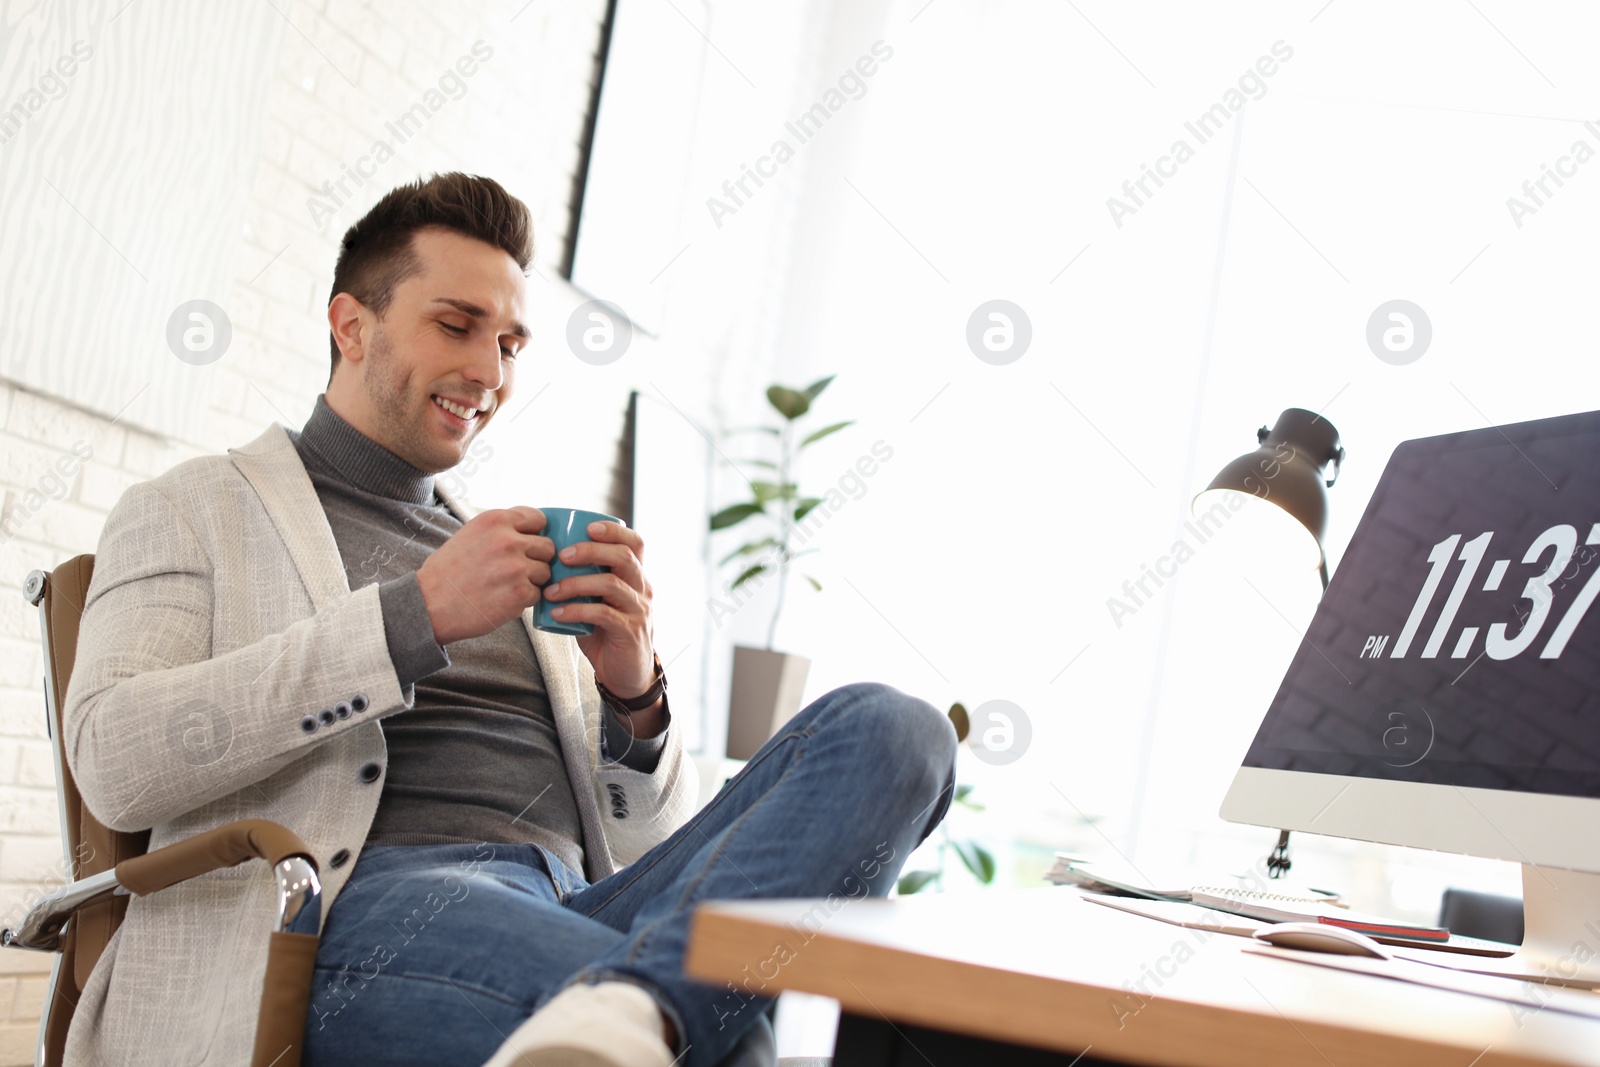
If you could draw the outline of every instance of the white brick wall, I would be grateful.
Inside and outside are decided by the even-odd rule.
[[[31,1064],[37,1035],[37,1022],[42,1008],[50,958],[17,952],[0,953],[0,1016],[10,1021],[0,1023],[0,1063],[11,1065]],[[41,959],[46,964],[42,970],[37,966]]]
[[[295,31],[284,33],[244,230],[239,236],[238,273],[226,307],[236,332],[199,440],[168,441],[0,381],[0,509],[16,518],[0,529],[0,921],[9,916],[28,896],[61,881],[56,803],[44,717],[37,616],[19,593],[25,574],[95,548],[105,516],[127,486],[160,473],[191,455],[220,451],[256,437],[271,420],[300,426],[327,380],[328,362],[325,307],[338,240],[344,230],[387,189],[422,172],[458,169],[494,176],[534,208],[541,269],[554,278],[567,236],[566,213],[604,0],[562,0],[443,6],[416,0],[394,0],[377,9],[356,0],[314,0],[285,7]],[[390,121],[412,104],[481,39],[495,51],[466,82],[466,94],[450,101],[319,228],[313,226],[306,200],[370,149]],[[0,956],[0,1066],[30,1063],[49,958],[8,951]],[[58,484],[49,472],[82,441],[93,455]],[[23,284],[0,267],[0,285]]]

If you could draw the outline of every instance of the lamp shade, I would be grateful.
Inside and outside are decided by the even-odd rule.
[[[1198,514],[1204,493],[1221,490],[1249,494],[1278,506],[1294,518],[1315,539],[1319,570],[1325,587],[1327,582],[1326,558],[1321,546],[1327,529],[1328,501],[1326,489],[1334,484],[1345,454],[1336,429],[1325,418],[1304,409],[1292,408],[1284,410],[1270,430],[1263,426],[1258,432],[1259,448],[1228,463],[1195,499],[1194,508]],[[1334,469],[1331,477],[1326,470],[1330,463]]]

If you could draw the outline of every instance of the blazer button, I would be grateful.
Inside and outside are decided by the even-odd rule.
[[[351,854],[348,849],[341,848],[332,855],[329,862],[330,867],[337,869],[342,867],[349,861]]]
[[[318,721],[314,716],[306,715],[300,721],[300,726],[303,732],[307,734],[314,733],[318,728]]]
[[[346,701],[340,701],[334,707],[334,714],[338,720],[344,720],[349,718],[353,711],[353,707],[351,703]]]
[[[369,703],[368,697],[363,693],[357,693],[349,701],[352,711],[358,714],[367,710]]]
[[[316,716],[317,722],[324,726],[331,726],[338,720],[332,708],[324,708],[319,711]]]
[[[375,781],[381,776],[382,770],[381,766],[375,762],[370,762],[360,767],[359,776],[362,783],[369,784]]]

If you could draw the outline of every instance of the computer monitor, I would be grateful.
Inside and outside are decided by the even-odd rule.
[[[1223,803],[1220,814],[1229,821],[1513,861],[1523,864],[1526,933],[1521,953],[1498,970],[1600,985],[1600,611],[1591,611],[1600,590],[1600,411],[1407,441],[1396,448]]]

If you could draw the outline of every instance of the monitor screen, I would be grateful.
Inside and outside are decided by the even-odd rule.
[[[1249,768],[1600,799],[1600,612],[1591,612],[1600,584],[1600,411],[1405,442],[1396,450],[1243,763]]]

